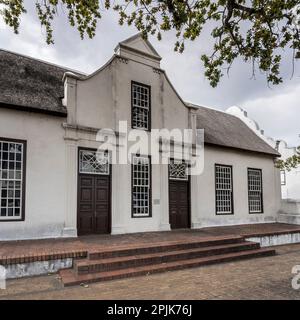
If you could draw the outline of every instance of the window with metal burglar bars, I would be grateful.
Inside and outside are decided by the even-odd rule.
[[[0,220],[21,220],[23,207],[22,208],[23,194],[23,173],[24,151],[24,144],[11,141],[0,141]]]
[[[150,87],[143,85],[135,83],[132,83],[132,128],[138,129],[149,130],[150,128]]]
[[[151,166],[149,157],[137,156],[133,156],[132,173],[132,208],[133,212],[132,213],[133,217],[146,217],[151,215],[150,201],[151,179]]]
[[[259,169],[248,169],[248,190],[249,208],[249,212],[252,213],[262,213],[263,209],[262,204],[262,171]]]
[[[232,177],[232,167],[230,166],[220,165],[216,165],[215,167],[216,191],[216,213],[219,214],[232,214],[233,212],[233,200]]]

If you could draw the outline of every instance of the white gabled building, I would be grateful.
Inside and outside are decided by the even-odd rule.
[[[149,42],[137,35],[119,43],[111,59],[100,69],[89,75],[84,74],[0,49],[0,240],[5,240],[76,236],[83,234],[108,233],[114,234],[166,230],[181,228],[198,228],[209,226],[270,222],[276,221],[280,205],[280,175],[274,164],[274,159],[280,155],[238,118],[222,112],[186,103],[182,100],[170,82],[165,71],[160,68],[161,58]],[[119,121],[127,121],[130,127],[145,132],[148,137],[153,129],[191,129],[195,134],[197,129],[204,129],[204,169],[202,174],[189,176],[185,174],[186,163],[176,162],[176,151],[168,164],[154,164],[147,150],[133,157],[133,164],[106,164],[107,153],[100,153],[100,163],[96,156],[98,130],[105,129],[113,136],[115,131],[118,139],[114,144],[117,154],[127,151],[125,137],[119,129]],[[176,138],[169,141],[160,141],[159,157],[164,158],[163,148],[165,143],[177,144]],[[193,144],[187,144],[187,153],[193,154]]]
[[[297,155],[297,147],[289,147],[285,141],[281,140],[276,140],[270,137],[266,136],[264,132],[256,121],[248,117],[247,111],[246,111],[239,107],[234,106],[227,109],[227,113],[237,116],[240,119],[246,124],[261,138],[266,142],[273,148],[277,150],[281,155],[280,159],[286,160],[288,158]],[[281,173],[281,181],[282,199],[292,200],[296,200],[300,203],[300,166],[290,171],[282,170]]]

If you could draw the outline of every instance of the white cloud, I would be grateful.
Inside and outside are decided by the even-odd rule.
[[[259,97],[253,100],[246,101],[242,106],[247,111],[249,116],[257,121],[262,129],[265,129],[265,133],[277,139],[281,139],[285,140],[292,145],[300,145],[300,141],[299,137],[300,131],[300,105],[299,101],[300,95],[300,83],[298,85],[283,92],[266,97]]]
[[[44,39],[41,34],[41,29],[38,23],[32,19],[29,15],[24,15],[21,20],[22,29],[20,29],[20,33],[16,35],[10,27],[6,26],[4,30],[0,35],[0,47],[4,48],[11,51],[17,52],[22,54],[49,61],[50,62],[57,62],[56,49],[50,46],[45,46]]]

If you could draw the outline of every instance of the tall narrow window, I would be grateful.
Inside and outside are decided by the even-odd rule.
[[[20,220],[24,220],[24,212],[25,180],[24,174],[25,142],[18,142],[11,140],[4,140],[0,138],[0,221]]]
[[[281,170],[280,172],[281,180],[281,185],[286,185],[286,174],[285,170]]]
[[[215,174],[216,196],[216,214],[233,214],[233,197],[232,176],[232,168],[231,166],[219,165],[215,165]]]
[[[133,156],[132,171],[132,217],[151,217],[151,165],[150,158],[145,156]]]
[[[256,169],[248,168],[248,190],[249,212],[252,213],[262,213],[263,211],[263,200],[262,179],[262,173],[261,169]]]
[[[132,128],[146,130],[150,130],[150,122],[151,114],[150,116],[151,100],[150,87],[145,85],[134,82],[132,82]]]

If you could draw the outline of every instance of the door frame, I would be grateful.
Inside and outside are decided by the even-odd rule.
[[[80,203],[79,194],[79,176],[85,175],[98,176],[100,176],[96,174],[92,174],[80,173],[80,167],[79,163],[80,159],[79,160],[80,151],[84,150],[91,151],[97,151],[97,149],[95,148],[78,147],[77,154],[77,211],[76,209],[77,220],[76,218],[77,223],[76,227],[78,236],[80,236],[79,233],[79,201]],[[110,164],[109,167],[109,193],[110,191],[109,201],[108,208],[109,206],[108,229],[108,233],[106,234],[111,234],[112,228],[112,164]],[[111,158],[111,153],[109,150],[108,152]],[[90,234],[93,235],[98,235],[96,234]]]
[[[188,201],[188,229],[191,229],[191,200],[192,202],[191,195],[191,177],[192,176],[188,175],[188,179],[189,180],[185,181],[188,185],[188,197],[187,195]],[[170,217],[170,180],[169,178],[170,174],[169,170],[170,168],[168,163],[168,178],[167,176],[168,182],[168,212],[170,228],[172,230],[177,230],[171,228]],[[174,158],[170,158],[170,161],[174,160],[178,160]],[[190,165],[188,162],[187,164],[188,168]],[[182,181],[178,179],[179,180],[172,180],[175,181],[180,181],[178,182]]]

